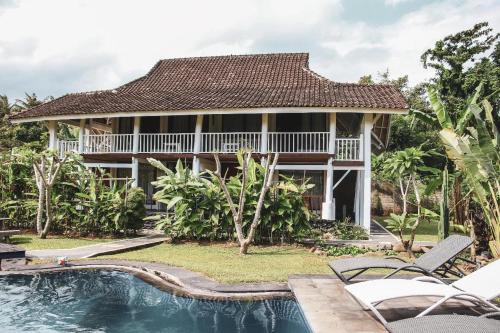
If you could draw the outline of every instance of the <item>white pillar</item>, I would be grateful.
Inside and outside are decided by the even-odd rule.
[[[55,120],[51,120],[49,121],[48,121],[49,141],[49,143],[48,148],[53,150],[57,149],[57,123]]]
[[[199,174],[200,170],[200,162],[198,157],[197,154],[199,154],[201,147],[201,136],[203,121],[203,115],[197,115],[196,121],[195,134],[194,144],[193,151],[194,155],[193,160],[193,173],[195,174]]]
[[[137,154],[139,152],[140,126],[141,122],[141,118],[140,116],[136,116],[134,117],[133,136],[133,154]]]
[[[326,178],[325,200],[322,204],[322,218],[327,220],[331,220],[335,219],[335,210],[333,196],[333,158],[329,158],[327,167]]]
[[[371,133],[373,126],[373,114],[366,113],[364,117],[363,126],[363,159],[364,163],[363,178],[363,183],[362,218],[362,226],[368,231],[370,230],[371,216]]]
[[[137,158],[136,157],[132,157],[132,177],[133,181],[131,185],[133,188],[138,187],[139,169],[139,162]]]
[[[79,148],[78,150],[81,155],[84,151],[84,141],[85,129],[86,119],[80,119],[79,126]]]
[[[261,127],[261,154],[267,154],[268,152],[268,139],[269,119],[269,114],[265,113],[262,114]]]
[[[329,143],[328,150],[330,155],[334,154],[335,152],[336,129],[336,113],[330,113],[329,116]]]

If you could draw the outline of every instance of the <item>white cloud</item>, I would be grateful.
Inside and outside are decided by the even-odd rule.
[[[234,0],[138,1],[28,0],[10,1],[0,11],[0,93],[19,98],[25,92],[36,92],[41,96],[62,94],[66,92],[111,88],[143,74],[160,58],[267,52],[300,51],[311,53],[311,67],[319,73],[338,81],[355,81],[362,75],[390,68],[395,75],[409,74],[414,83],[429,74],[420,67],[419,56],[437,40],[449,34],[471,26],[480,20],[489,20],[498,31],[500,20],[499,1],[462,1],[448,0],[421,8],[388,25],[376,26],[361,22],[354,23],[344,20],[341,0],[318,0],[314,1],[284,0],[238,1]]]
[[[385,0],[384,3],[389,6],[395,6],[405,2],[414,1],[412,0]]]

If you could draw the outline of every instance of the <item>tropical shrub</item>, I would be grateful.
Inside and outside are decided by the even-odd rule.
[[[149,162],[165,174],[152,183],[158,189],[153,198],[158,202],[165,205],[167,214],[157,214],[147,219],[157,221],[157,227],[161,229],[174,238],[211,239],[228,239],[228,221],[225,217],[222,203],[223,199],[218,187],[213,184],[205,175],[196,176],[189,168],[185,168],[179,159],[174,171],[167,168],[159,161],[149,158]]]
[[[183,167],[182,161],[178,161],[175,170],[168,169],[159,161],[152,159],[147,160],[165,174],[152,184],[158,189],[153,198],[165,206],[166,212],[157,214],[146,219],[158,221],[156,226],[175,238],[222,240],[234,240],[234,226],[229,206],[217,181],[208,173],[196,175],[188,168]],[[288,241],[299,236],[310,228],[309,223],[312,216],[306,206],[302,196],[312,185],[306,183],[298,184],[291,178],[283,177],[273,184],[265,197],[260,224],[256,230],[255,241],[260,242]],[[259,193],[255,189],[261,185],[263,180],[263,167],[257,163],[250,163],[245,192],[246,197],[243,220],[243,231],[247,232],[252,220]],[[227,187],[233,200],[237,202],[241,187],[241,173],[227,179]]]
[[[119,185],[111,184],[105,179],[106,175],[97,175],[83,165],[80,157],[76,154],[71,156],[62,164],[59,176],[53,186],[51,197],[51,210],[53,222],[50,227],[51,231],[61,233],[84,234],[117,234],[131,230],[135,231],[142,226],[142,218],[145,214],[142,190],[136,189],[127,191],[130,184]],[[11,225],[18,228],[34,229],[37,212],[37,192],[34,174],[33,163],[39,154],[27,149],[14,149],[8,153],[0,154],[0,162],[2,166],[0,170],[0,217],[9,217]]]
[[[332,227],[329,231],[336,239],[345,240],[365,240],[369,239],[369,236],[364,228],[351,222],[349,218],[344,220],[335,222]]]
[[[434,117],[417,112],[414,114],[427,121],[437,123],[442,127],[439,133],[440,139],[445,148],[447,156],[454,162],[454,166],[462,173],[464,181],[467,185],[474,201],[481,209],[484,219],[489,227],[492,240],[491,247],[494,254],[500,255],[500,130],[495,120],[499,113],[495,116],[492,105],[486,100],[478,105],[478,99],[482,91],[482,84],[476,90],[475,94],[468,99],[465,109],[458,113],[457,121],[453,121],[449,111],[445,107],[434,87],[429,87],[428,91],[430,100],[435,113]]]
[[[369,250],[355,246],[348,246],[350,245],[345,246],[325,245],[324,245],[320,247],[326,254],[328,256],[338,257],[339,256],[349,255],[354,256],[362,254],[367,253]]]

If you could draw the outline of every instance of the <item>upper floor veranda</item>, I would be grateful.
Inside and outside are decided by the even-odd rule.
[[[331,113],[318,112],[312,113],[214,114],[164,116],[145,116],[67,120],[65,123],[79,127],[79,138],[51,138],[51,147],[63,153],[73,151],[86,155],[118,154],[123,155],[198,155],[218,153],[225,154],[234,154],[241,149],[248,149],[258,154],[277,153],[304,158],[322,155],[345,161],[363,161],[364,124],[368,118],[374,131],[368,138],[374,143],[376,149],[385,146],[389,115],[379,115],[351,113]],[[48,125],[54,133],[58,124],[52,120]]]

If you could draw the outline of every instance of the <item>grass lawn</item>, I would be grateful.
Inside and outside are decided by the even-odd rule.
[[[95,244],[112,240],[110,239],[96,239],[74,238],[70,238],[62,236],[50,236],[46,239],[40,239],[37,235],[31,234],[21,234],[23,235],[12,236],[11,239],[12,244],[14,244],[24,248],[27,250],[55,249],[66,249]]]
[[[220,282],[228,283],[282,281],[287,281],[288,275],[303,273],[313,274],[318,273],[332,273],[326,263],[333,259],[311,253],[305,248],[293,246],[251,246],[249,255],[243,256],[238,255],[239,247],[225,244],[199,244],[194,242],[181,244],[162,244],[157,246],[131,252],[101,257],[111,259],[122,259],[159,262],[181,267],[201,273]]]

